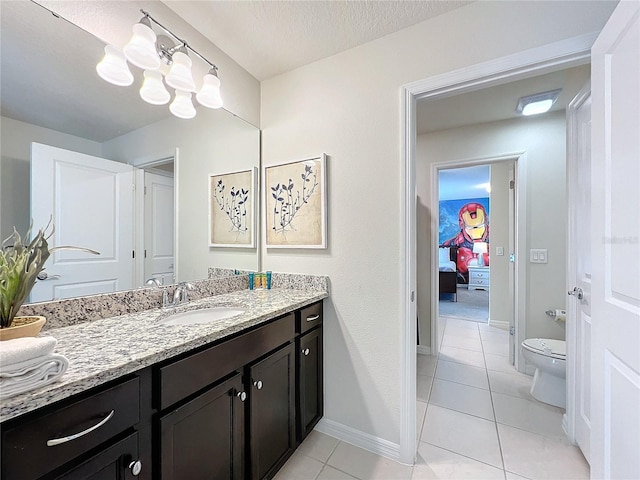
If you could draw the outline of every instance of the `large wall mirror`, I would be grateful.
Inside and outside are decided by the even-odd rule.
[[[196,105],[197,116],[189,120],[178,119],[169,112],[168,105],[154,106],[141,101],[138,91],[143,73],[137,69],[134,87],[118,87],[104,82],[96,73],[95,66],[103,55],[105,44],[94,36],[32,2],[1,2],[1,98],[0,233],[5,240],[15,228],[21,233],[26,232],[33,217],[35,229],[42,227],[43,218],[54,217],[56,224],[53,245],[72,244],[100,251],[98,262],[74,252],[63,252],[47,263],[48,279],[38,282],[49,287],[30,300],[40,301],[141,287],[153,276],[162,284],[207,278],[209,267],[259,270],[258,238],[252,248],[209,247],[209,175],[251,170],[259,172],[260,152],[260,129],[224,109],[212,110]],[[125,258],[129,261],[124,273],[109,273],[106,278],[80,282],[72,279],[82,269],[90,271]],[[123,184],[111,183],[93,172],[102,170],[101,159],[111,165],[127,167],[130,171]],[[36,157],[60,162],[43,169],[35,176]],[[109,195],[129,187],[134,191],[117,204]],[[117,238],[101,235],[100,226],[113,223]],[[45,186],[40,174],[42,170],[54,180]],[[67,171],[61,165],[82,165]],[[128,240],[119,244],[121,236]]]

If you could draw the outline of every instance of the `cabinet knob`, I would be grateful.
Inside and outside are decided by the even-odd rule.
[[[254,381],[253,384],[258,390],[262,389],[263,385],[262,381],[258,380],[259,381]]]
[[[134,476],[138,476],[140,473],[142,469],[142,464],[140,460],[136,460],[131,462],[128,467]]]
[[[237,392],[236,396],[243,402],[246,400],[247,396],[246,392],[242,391],[243,392]]]
[[[310,349],[308,348],[306,348],[301,351],[301,352],[303,355],[308,356],[310,352]]]

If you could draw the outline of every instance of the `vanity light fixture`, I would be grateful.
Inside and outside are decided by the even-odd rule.
[[[140,97],[148,103],[155,105],[163,105],[169,102],[171,95],[165,86],[175,89],[174,99],[169,108],[175,116],[186,119],[195,117],[196,113],[192,100],[192,93],[197,91],[196,96],[197,102],[208,108],[221,108],[223,103],[220,91],[220,83],[217,66],[208,60],[152,17],[149,13],[141,9],[142,19],[133,26],[133,35],[121,51],[111,45],[105,46],[105,55],[96,67],[99,76],[108,82],[118,86],[130,86],[134,79],[126,61],[144,70],[144,81],[140,90]],[[189,52],[198,57],[209,66],[209,72],[204,75],[201,88],[198,92],[191,69],[192,63]],[[169,35],[156,35],[152,27],[153,23]],[[161,68],[164,64],[170,67],[163,80]]]
[[[526,116],[544,113],[550,110],[553,105],[557,100],[562,88],[550,91],[544,92],[531,95],[520,98],[517,105],[516,112]]]

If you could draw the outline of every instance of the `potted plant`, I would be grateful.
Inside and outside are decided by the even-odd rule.
[[[43,317],[34,316],[28,317],[16,317],[18,311],[30,293],[44,267],[45,263],[51,254],[59,250],[79,250],[94,254],[100,253],[86,248],[67,246],[62,246],[50,248],[47,241],[54,232],[54,228],[47,234],[50,224],[44,229],[40,229],[28,244],[24,243],[18,232],[14,229],[13,234],[2,243],[2,249],[0,253],[0,341],[25,336],[36,336],[46,321]],[[29,238],[31,229],[25,234],[25,239]]]

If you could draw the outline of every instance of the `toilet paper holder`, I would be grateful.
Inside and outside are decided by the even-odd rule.
[[[566,320],[566,310],[560,309],[547,309],[545,313],[552,318],[553,318],[557,320],[564,321]]]

